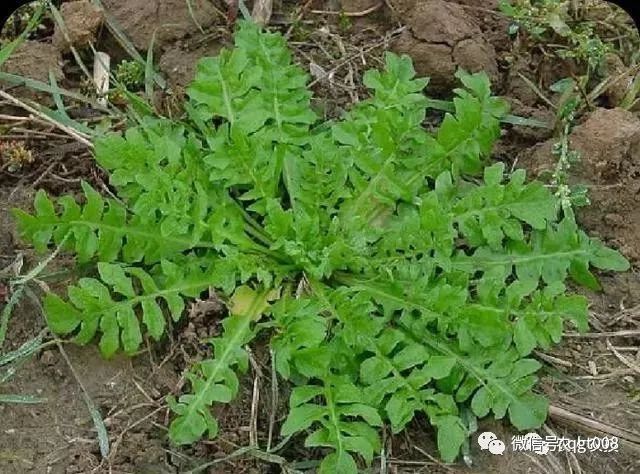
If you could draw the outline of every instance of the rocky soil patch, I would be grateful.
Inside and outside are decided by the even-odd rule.
[[[589,115],[585,122],[575,128],[570,138],[571,147],[581,153],[581,161],[571,170],[571,183],[586,185],[589,189],[590,206],[580,209],[579,217],[586,229],[618,247],[628,257],[636,262],[640,261],[640,169],[640,119],[632,113],[621,109],[597,109]],[[555,158],[552,152],[554,140],[552,139],[522,153],[519,160],[519,165],[526,167],[536,175],[555,166]]]
[[[398,9],[402,12],[407,28],[393,46],[395,52],[409,54],[413,59],[416,70],[420,75],[430,77],[431,91],[446,92],[456,85],[454,74],[459,67],[471,72],[485,71],[495,84],[499,78],[495,49],[485,38],[481,29],[461,5],[446,2],[442,0],[426,0],[428,1],[399,2]]]

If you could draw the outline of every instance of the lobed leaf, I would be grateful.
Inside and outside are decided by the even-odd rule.
[[[170,316],[176,321],[180,318],[185,307],[184,298],[197,294],[206,289],[212,281],[211,277],[196,269],[181,270],[165,261],[159,268],[160,273],[154,278],[142,269],[103,262],[97,264],[100,280],[92,278],[81,278],[76,286],[68,287],[68,302],[53,293],[46,295],[44,302],[45,314],[52,331],[60,335],[75,334],[74,340],[81,344],[87,344],[100,332],[100,350],[105,357],[110,357],[121,347],[127,354],[133,354],[139,349],[142,339],[141,320],[148,332],[155,340],[159,340],[164,334],[166,326],[165,316],[160,304],[166,304],[169,309]]]
[[[190,371],[187,376],[191,386],[191,392],[176,399],[171,397],[168,400],[173,412],[178,414],[169,427],[169,436],[175,444],[190,444],[200,439],[206,434],[211,438],[217,437],[218,425],[210,410],[211,405],[215,403],[228,403],[237,395],[239,384],[235,370],[242,372],[247,371],[248,355],[243,346],[255,337],[254,323],[268,307],[269,291],[258,292],[246,286],[240,286],[231,299],[229,307],[231,313],[223,322],[223,334],[211,341],[214,349],[214,356],[197,364]]]

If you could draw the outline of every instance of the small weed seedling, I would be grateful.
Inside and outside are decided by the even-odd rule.
[[[547,417],[548,400],[533,391],[540,363],[531,357],[533,350],[560,342],[565,324],[587,329],[587,299],[566,292],[566,278],[596,290],[600,285],[590,269],[625,271],[630,266],[622,256],[579,230],[571,214],[558,210],[556,197],[539,182],[526,182],[523,169],[506,176],[503,163],[486,164],[500,130],[499,121],[507,112],[505,101],[491,96],[487,75],[459,73],[454,109],[433,135],[422,128],[428,102],[423,93],[428,81],[415,78],[410,58],[387,54],[385,71],[370,71],[363,77],[372,97],[358,104],[339,121],[320,122],[311,107],[306,75],[292,60],[283,38],[242,22],[233,49],[201,60],[181,122],[149,117],[120,135],[115,133],[96,141],[96,161],[108,171],[119,200],[105,198],[85,183],[83,204],[66,195],[54,201],[41,191],[36,194],[34,215],[15,210],[22,233],[40,252],[60,243],[81,262],[95,263],[96,277],[79,279],[64,298],[52,293],[43,300],[50,329],[85,345],[96,338],[106,358],[120,350],[132,355],[140,348],[144,332],[157,341],[164,336],[168,318],[180,319],[187,301],[213,286],[229,307],[221,335],[211,340],[214,355],[190,368],[187,392],[169,401],[174,417],[168,432],[173,443],[188,444],[218,435],[219,428],[211,406],[232,401],[239,391],[238,374],[248,370],[248,347],[258,336],[269,339],[277,373],[292,385],[288,416],[281,428],[282,437],[305,434],[305,446],[324,452],[319,472],[349,474],[381,452],[381,427],[400,433],[416,415],[424,416],[437,431],[437,445],[444,461],[456,459],[478,417],[508,418],[519,431],[540,427]]]
[[[604,42],[595,30],[593,23],[584,21],[577,22],[571,21],[570,8],[570,2],[565,0],[501,0],[500,7],[503,12],[514,20],[509,32],[514,35],[521,29],[529,34],[536,41],[547,44],[553,44],[552,48],[556,51],[559,57],[566,59],[573,59],[578,63],[587,65],[590,71],[595,71],[600,67],[607,52],[611,51],[611,45]],[[561,41],[554,41],[557,37]]]
[[[138,62],[131,60],[123,60],[116,68],[115,76],[116,82],[120,84],[128,90],[135,92],[141,90],[144,85],[145,75],[144,66]]]
[[[13,173],[21,169],[25,165],[31,164],[34,160],[32,152],[27,148],[23,142],[13,141],[4,141],[0,143],[0,170],[5,169]]]

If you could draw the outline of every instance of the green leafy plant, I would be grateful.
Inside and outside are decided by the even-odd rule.
[[[145,75],[144,66],[139,63],[140,62],[129,60],[124,60],[119,63],[116,69],[115,74],[116,81],[129,91],[139,91],[144,85]]]
[[[582,98],[576,90],[577,85],[575,80],[567,78],[554,83],[550,88],[553,92],[560,94],[556,111],[556,130],[557,140],[553,146],[552,151],[555,161],[554,166],[544,170],[539,174],[538,178],[549,185],[558,199],[558,206],[562,208],[564,213],[572,213],[574,208],[590,205],[587,186],[571,183],[571,170],[581,159],[581,153],[571,147],[571,133],[576,123],[576,116],[580,114],[580,110],[584,105]]]
[[[566,0],[500,0],[500,10],[514,20],[509,30],[511,34],[515,34],[522,29],[530,35],[536,41],[547,43],[555,43],[552,47],[560,57],[567,59],[575,59],[578,63],[587,65],[590,71],[595,71],[601,66],[606,54],[612,50],[611,44],[604,41],[594,27],[593,22],[586,21],[574,22],[570,15],[571,2]]]
[[[570,168],[580,160],[579,152],[571,149],[569,137],[577,119],[620,77],[607,76],[606,58],[623,58],[630,62],[635,62],[624,52],[626,43],[635,43],[634,35],[629,35],[628,41],[614,42],[608,39],[598,27],[598,22],[588,20],[589,16],[597,19],[596,7],[588,2],[581,4],[564,0],[501,0],[499,9],[513,20],[510,29],[511,34],[524,33],[528,39],[541,46],[542,51],[554,51],[558,57],[573,60],[580,71],[579,76],[566,77],[552,84],[549,89],[558,96],[552,103],[533,82],[521,74],[521,78],[556,112],[557,141],[554,145],[553,153],[555,160],[554,168],[548,171],[548,183],[555,189],[560,205],[568,212],[570,207],[586,206],[589,202],[585,185],[569,185]],[[617,14],[613,6],[602,4],[600,14],[608,13],[611,18]],[[623,104],[629,107],[635,96],[631,87]],[[593,78],[601,80],[598,84],[594,84]]]
[[[590,269],[625,271],[629,265],[623,257],[578,229],[571,213],[558,210],[556,197],[539,182],[526,182],[523,169],[506,175],[503,163],[487,163],[508,107],[502,99],[492,97],[486,74],[457,73],[462,86],[455,90],[455,113],[446,114],[438,130],[432,134],[423,127],[428,102],[423,92],[428,80],[416,78],[410,58],[387,54],[385,70],[367,72],[363,81],[372,94],[338,121],[320,122],[311,107],[306,74],[293,63],[284,39],[243,21],[235,37],[235,48],[201,60],[180,123],[150,117],[120,135],[114,133],[96,142],[96,160],[107,172],[120,200],[104,198],[84,183],[84,205],[67,195],[55,202],[43,192],[37,193],[34,215],[15,210],[23,234],[39,251],[55,244],[76,253],[79,261],[96,263],[97,274],[69,288],[67,300],[49,293],[44,302],[51,329],[84,345],[98,336],[102,352],[108,357],[120,349],[134,354],[145,332],[158,340],[166,330],[165,317],[179,318],[187,301],[213,286],[229,307],[220,336],[212,338],[213,356],[190,368],[188,391],[168,401],[175,415],[168,432],[174,443],[185,444],[216,435],[220,429],[210,407],[232,401],[239,389],[238,375],[248,368],[246,347],[260,334],[269,338],[277,373],[293,387],[282,436],[305,435],[305,446],[325,449],[319,472],[357,473],[359,462],[370,463],[381,448],[380,431],[383,424],[400,433],[416,416],[425,417],[436,430],[441,458],[453,461],[470,435],[475,417],[507,417],[518,430],[539,428],[548,414],[546,397],[533,391],[540,364],[530,354],[560,341],[565,323],[587,328],[587,299],[566,293],[566,278],[597,290],[598,282]]]
[[[0,145],[0,169],[6,169],[10,172],[15,172],[21,169],[23,166],[28,165],[34,162],[33,154],[29,148],[27,148],[24,142],[16,141],[3,141]]]

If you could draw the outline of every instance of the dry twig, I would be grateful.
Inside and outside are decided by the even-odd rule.
[[[4,91],[0,90],[0,96],[8,101],[32,114],[49,123],[50,123],[89,148],[94,148],[88,136],[69,127],[51,118],[25,103]]]
[[[618,437],[633,449],[640,452],[640,434],[586,417],[557,406],[551,405],[549,408],[549,416],[556,421],[563,423],[570,423],[578,426],[590,432]]]

